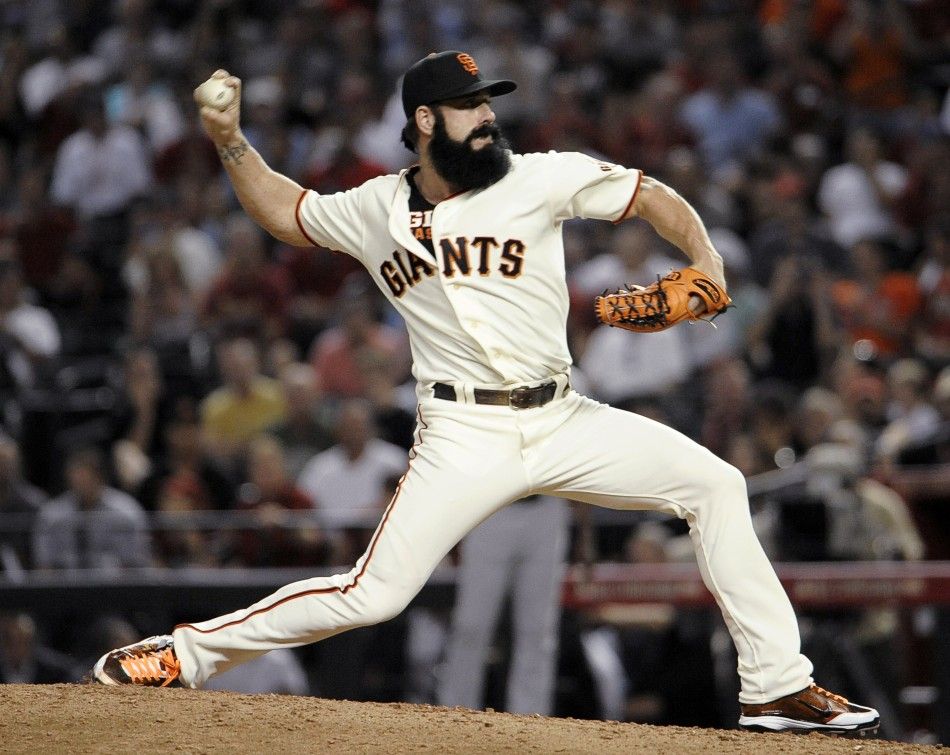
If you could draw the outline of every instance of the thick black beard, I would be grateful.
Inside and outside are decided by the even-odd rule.
[[[461,142],[453,140],[447,133],[443,116],[437,111],[431,142],[427,147],[433,166],[442,178],[459,191],[486,188],[506,176],[511,164],[508,141],[502,136],[499,126],[492,124],[486,124],[475,129]],[[492,141],[476,151],[471,145],[474,139],[491,135]]]

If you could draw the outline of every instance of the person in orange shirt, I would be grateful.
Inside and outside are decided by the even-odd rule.
[[[837,281],[832,287],[832,297],[837,314],[852,343],[864,340],[869,341],[878,356],[895,357],[908,349],[913,318],[922,306],[922,298],[914,277],[904,271],[888,271],[885,248],[876,240],[866,239],[856,243],[851,250],[851,260],[854,271],[854,277]]]
[[[851,102],[857,106],[877,110],[892,110],[906,104],[908,100],[907,83],[909,79],[909,68],[916,51],[916,42],[911,25],[896,0],[873,3],[868,0],[858,0],[849,6],[849,17],[839,27],[832,44],[834,56],[843,67],[845,89]]]
[[[760,24],[767,28],[782,25],[796,25],[805,22],[810,36],[817,40],[824,41],[829,38],[846,15],[847,11],[847,3],[843,0],[815,0],[809,3],[801,3],[794,0],[764,0],[758,10],[757,14]]]

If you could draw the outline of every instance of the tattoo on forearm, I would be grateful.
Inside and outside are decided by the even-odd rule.
[[[237,165],[241,164],[243,158],[250,149],[246,141],[242,141],[235,145],[222,146],[218,148],[220,159],[225,163],[232,161]]]

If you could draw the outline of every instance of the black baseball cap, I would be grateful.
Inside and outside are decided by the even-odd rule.
[[[492,96],[507,94],[516,89],[516,83],[509,80],[489,80],[483,79],[473,58],[465,52],[451,50],[431,54],[412,65],[404,75],[402,87],[402,100],[406,117],[410,119],[419,106],[464,96],[477,92],[486,91]]]

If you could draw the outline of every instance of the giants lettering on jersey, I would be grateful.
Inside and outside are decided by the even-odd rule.
[[[458,275],[469,276],[476,272],[481,276],[489,276],[495,269],[508,279],[519,278],[523,271],[525,244],[518,239],[510,239],[500,242],[493,237],[479,236],[471,238],[458,237],[453,241],[444,238],[439,241],[443,258],[442,275],[450,279]],[[436,268],[425,260],[408,251],[395,250],[391,260],[386,260],[380,266],[380,273],[394,296],[400,298],[412,287],[424,278],[432,277],[436,272]],[[425,227],[420,223],[419,230]]]

